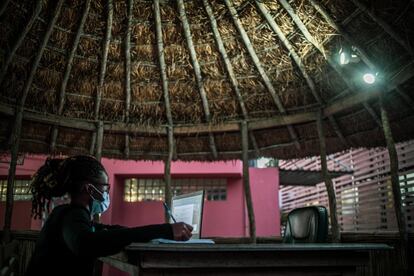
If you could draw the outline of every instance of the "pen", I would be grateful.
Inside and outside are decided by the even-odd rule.
[[[178,223],[177,222],[172,213],[170,209],[167,204],[163,201],[163,203],[165,210],[174,222],[174,223]]]

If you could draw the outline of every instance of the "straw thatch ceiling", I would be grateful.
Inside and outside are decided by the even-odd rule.
[[[7,150],[14,139],[11,134],[19,127],[19,109],[22,116],[20,152],[63,154],[90,153],[111,157],[141,159],[164,159],[172,147],[175,159],[229,159],[241,157],[240,122],[248,122],[250,154],[283,158],[303,157],[320,153],[315,120],[319,111],[323,112],[327,151],[334,152],[351,147],[383,145],[378,98],[384,92],[396,142],[414,138],[413,73],[414,1],[270,0],[53,0],[3,0],[0,6],[0,84],[1,150]],[[354,49],[359,61],[340,67],[338,56],[340,49],[347,51]],[[373,85],[364,84],[360,76],[367,71],[378,72],[378,81]]]

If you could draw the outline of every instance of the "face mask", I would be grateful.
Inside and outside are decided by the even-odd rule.
[[[103,200],[103,201],[98,200],[93,196],[90,193],[91,198],[93,199],[90,210],[92,216],[96,214],[100,214],[106,211],[108,208],[110,204],[110,200],[109,193],[107,192],[101,192],[92,185],[89,186],[93,189],[94,189],[95,192],[102,196]]]

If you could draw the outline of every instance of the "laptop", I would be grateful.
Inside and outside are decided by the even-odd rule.
[[[172,197],[171,207],[171,211],[173,216],[177,222],[184,222],[193,226],[192,236],[190,240],[186,241],[176,241],[161,239],[156,239],[151,242],[154,243],[201,243],[212,244],[215,242],[210,239],[201,239],[202,227],[202,222],[204,202],[204,190]],[[170,217],[170,223],[174,223],[173,219]]]
[[[172,214],[177,222],[185,222],[193,227],[192,238],[197,239],[201,238],[202,223],[202,219],[204,203],[204,190],[172,197],[171,208]],[[170,223],[173,223],[172,219],[170,217]]]

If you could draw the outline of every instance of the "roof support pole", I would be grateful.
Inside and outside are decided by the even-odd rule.
[[[24,27],[11,49],[7,57],[0,70],[0,82],[1,84],[7,72],[8,67],[13,59],[14,56],[17,50],[21,45],[28,32],[29,32],[36,20],[42,9],[42,5],[43,1],[41,0],[37,0],[36,3],[33,13],[28,22]]]
[[[209,19],[211,28],[212,28],[213,34],[218,50],[220,53],[225,66],[226,71],[232,85],[233,91],[235,92],[244,120],[248,120],[248,115],[243,98],[241,94],[237,80],[234,73],[233,67],[230,61],[221,36],[217,26],[217,20],[215,19],[213,11],[209,1],[203,0],[203,4]],[[257,142],[254,135],[253,131],[249,131],[249,135],[252,142],[256,151],[256,156],[260,156],[260,152],[257,146]]]
[[[13,205],[14,199],[13,195],[17,161],[19,147],[20,137],[20,132],[13,132],[11,139],[12,143],[10,155],[11,155],[11,159],[8,172],[7,185],[6,201],[6,205],[3,232],[2,243],[8,243],[11,239],[10,235],[11,225],[13,210]],[[21,129],[23,110],[19,110],[16,117],[19,118],[18,122],[20,125],[14,127],[17,129]]]
[[[265,85],[267,89],[271,95],[276,106],[279,111],[283,116],[286,112],[277,93],[262,65],[254,49],[251,44],[251,42],[242,24],[238,18],[236,9],[234,8],[232,4],[229,0],[225,0],[225,3],[229,11],[235,25],[250,56]],[[296,132],[292,125],[287,125],[288,130],[291,138],[295,143],[296,148],[300,150],[300,146]]]
[[[251,243],[256,243],[256,231],[255,218],[253,204],[251,195],[250,184],[249,172],[248,143],[248,128],[247,124],[244,120],[240,125],[241,130],[242,144],[242,150],[243,172],[243,182],[245,198],[247,208],[248,212],[249,224],[249,231],[250,239]]]
[[[102,150],[104,131],[104,126],[103,121],[99,121],[97,124],[97,137],[95,154],[95,158],[100,161],[102,156]]]
[[[378,25],[410,54],[413,55],[412,49],[411,48],[407,43],[400,35],[396,33],[390,25],[368,8],[365,4],[358,0],[351,0],[351,2],[365,13]]]
[[[173,131],[172,127],[168,126],[167,128],[168,142],[168,155],[166,160],[165,161],[164,173],[165,189],[165,202],[167,206],[171,207],[172,197],[171,176],[171,165],[173,157],[174,151],[174,144]],[[170,220],[169,216],[166,211],[165,214],[165,222],[169,222]]]
[[[6,205],[4,228],[4,239],[10,238],[10,231],[13,208],[13,194],[15,173],[19,148],[23,117],[24,107],[26,99],[42,56],[60,12],[64,1],[60,0],[56,5],[53,17],[48,24],[47,29],[33,63],[21,95],[19,101],[16,111],[14,123],[10,141],[11,141],[11,161],[9,169],[9,173],[7,186]]]
[[[313,80],[307,72],[302,60],[296,52],[294,48],[290,42],[284,34],[263,3],[256,1],[256,4],[259,10],[262,15],[266,20],[274,33],[278,36],[299,69],[303,77],[306,81],[311,91],[317,102],[321,105],[323,105],[323,102],[316,90],[316,86]],[[316,41],[311,35],[305,26],[299,18],[293,11],[292,7],[285,1],[280,1],[282,5],[288,12],[293,18],[295,22],[299,26],[300,30],[304,33],[305,37],[313,43],[316,43]],[[347,142],[338,125],[333,115],[328,117],[331,124],[335,132],[345,146],[348,146],[348,142]],[[322,48],[316,47],[323,55],[324,53]]]
[[[200,67],[194,45],[192,38],[191,30],[185,10],[184,0],[177,0],[177,3],[179,14],[187,44],[190,56],[194,71],[196,81],[201,97],[205,115],[206,122],[210,124],[211,118],[210,110],[209,108],[207,96],[204,87],[203,80]],[[214,159],[217,159],[218,155],[215,142],[214,135],[211,133],[209,133],[209,145]]]
[[[77,30],[73,43],[72,47],[69,53],[67,62],[61,85],[59,92],[59,100],[57,114],[62,116],[64,108],[66,89],[72,69],[74,57],[79,44],[80,39],[83,32],[83,28],[87,18],[89,11],[91,0],[86,0],[85,7],[82,14],[80,23]],[[58,128],[54,126],[52,130],[51,139],[50,152],[53,154],[55,150],[58,133]]]
[[[398,173],[399,169],[398,160],[398,156],[393,137],[390,123],[387,111],[385,107],[385,95],[381,95],[380,98],[381,120],[382,120],[383,130],[388,152],[390,161],[390,168],[391,180],[393,195],[394,207],[395,209],[398,227],[401,239],[406,242],[408,238],[407,234],[405,221],[402,209],[401,192],[399,182],[399,178]]]
[[[132,22],[133,4],[133,0],[128,0],[127,11],[127,26],[125,38],[124,44],[125,43],[124,51],[125,57],[125,103],[125,121],[128,125],[130,118],[131,93],[131,61],[130,46]],[[129,133],[126,133],[125,136],[124,150],[124,154],[125,158],[129,158],[129,141],[130,143]]]
[[[340,234],[340,230],[338,222],[337,213],[336,198],[332,180],[328,172],[327,161],[326,146],[322,118],[322,112],[319,112],[316,121],[317,129],[320,145],[321,163],[321,167],[328,196],[329,204],[331,226],[332,236],[332,242],[340,242],[341,238]]]
[[[105,37],[103,41],[103,49],[101,62],[100,64],[99,81],[96,94],[95,105],[94,116],[95,120],[99,120],[99,114],[102,96],[107,64],[107,59],[111,37],[111,33],[113,18],[113,0],[107,0],[107,13],[106,30]],[[94,155],[95,142],[97,133],[94,131],[92,134],[91,141],[90,154]]]
[[[168,143],[168,154],[167,158],[165,162],[164,179],[165,183],[165,202],[167,206],[171,207],[172,196],[171,177],[171,164],[173,159],[177,156],[175,140],[173,134],[173,122],[170,101],[169,96],[168,83],[168,79],[166,71],[166,66],[164,52],[164,48],[162,31],[161,16],[161,12],[159,0],[154,0],[154,6],[155,24],[157,47],[158,55],[158,59],[160,67],[160,71],[164,101],[165,102],[166,114],[168,126],[166,127]],[[169,215],[165,211],[165,222],[169,222]]]

